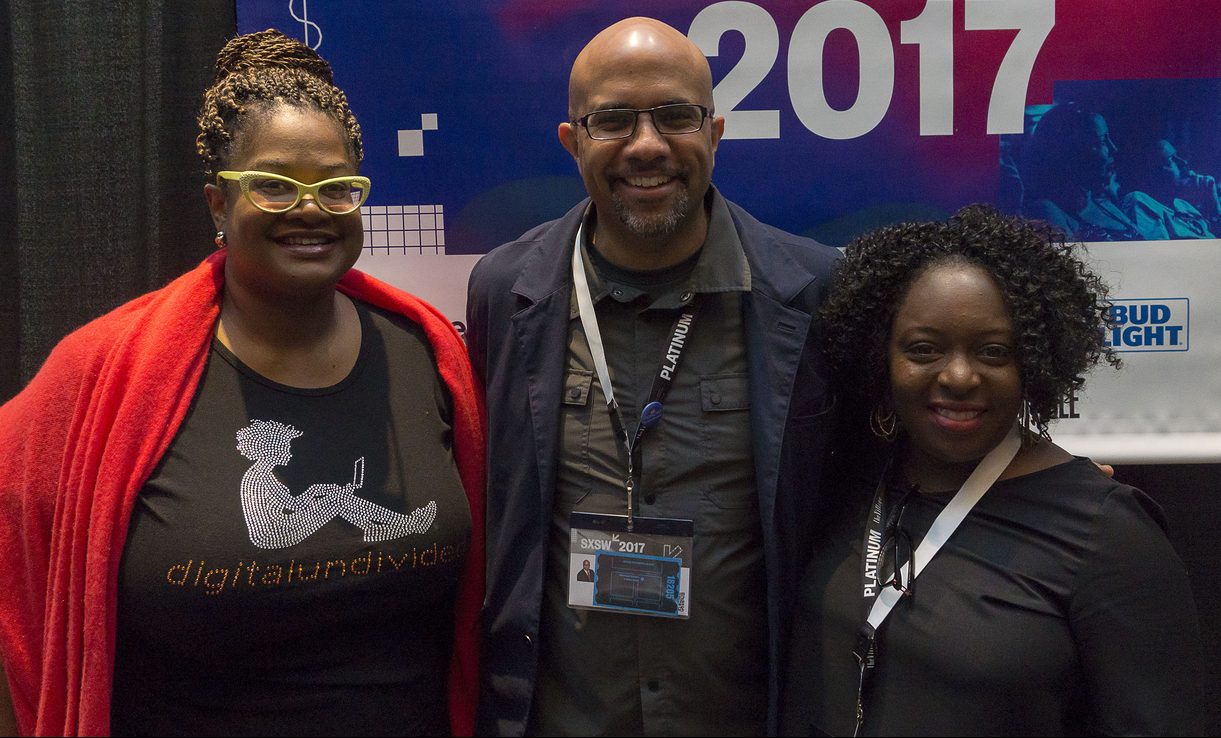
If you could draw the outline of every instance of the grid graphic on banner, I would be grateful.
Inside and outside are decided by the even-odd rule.
[[[365,239],[364,249],[372,253],[376,252],[409,254],[445,254],[444,212],[442,204],[422,205],[367,206],[361,208]]]

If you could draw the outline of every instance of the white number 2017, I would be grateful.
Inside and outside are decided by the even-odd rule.
[[[795,24],[788,51],[787,78],[790,101],[799,120],[813,134],[830,139],[852,139],[869,133],[885,117],[894,93],[895,59],[890,33],[879,13],[859,0],[822,0],[807,10]],[[726,139],[776,139],[780,137],[779,109],[740,110],[736,107],[764,80],[779,56],[779,33],[774,19],[762,6],[739,0],[728,0],[705,7],[692,21],[688,36],[708,57],[718,56],[721,37],[732,30],[742,34],[745,42],[742,58],[717,85],[714,91],[715,106],[726,117]],[[1027,89],[1035,60],[1055,23],[1055,0],[965,0],[964,30],[1017,30],[996,73],[988,106],[987,127],[988,134],[1021,133]],[[920,135],[930,136],[954,133],[953,0],[928,0],[921,14],[900,24],[900,43],[919,46]],[[854,103],[843,111],[832,107],[825,97],[823,59],[827,36],[842,28],[853,35],[858,50],[859,85]]]

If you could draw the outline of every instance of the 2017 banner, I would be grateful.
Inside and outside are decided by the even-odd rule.
[[[810,0],[799,2],[588,0],[466,0],[461,3],[359,0],[238,0],[239,32],[275,27],[306,42],[329,60],[363,127],[371,195],[364,209],[365,249],[359,267],[433,302],[461,325],[467,273],[479,256],[540,222],[557,217],[585,195],[574,165],[556,138],[556,125],[567,117],[567,73],[576,54],[598,30],[628,15],[653,15],[686,33],[710,58],[717,114],[727,118],[713,180],[722,191],[764,221],[839,247],[870,228],[905,220],[943,218],[967,203],[982,202],[1054,223],[1086,245],[1093,265],[1113,287],[1115,324],[1106,338],[1125,358],[1123,371],[1097,370],[1080,396],[1065,398],[1052,435],[1072,452],[1115,463],[1221,461],[1221,257],[1221,205],[1215,176],[1221,174],[1221,7],[1209,0]]]

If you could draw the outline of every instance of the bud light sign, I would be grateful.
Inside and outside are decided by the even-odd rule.
[[[1111,325],[1106,331],[1106,343],[1118,351],[1133,352],[1189,351],[1189,298],[1167,298],[1155,300],[1115,300],[1110,310]]]

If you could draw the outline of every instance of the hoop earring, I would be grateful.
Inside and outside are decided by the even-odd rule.
[[[216,248],[221,249],[227,247],[227,236],[223,230],[219,230],[216,234],[214,241]]]
[[[882,414],[882,407],[880,403],[874,407],[870,415],[870,428],[874,435],[886,442],[893,442],[897,436],[897,431],[898,421],[893,409],[888,409],[885,415]]]

